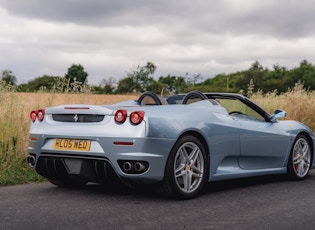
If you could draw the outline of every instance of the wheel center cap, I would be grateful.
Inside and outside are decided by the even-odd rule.
[[[190,165],[187,164],[185,168],[186,171],[190,171]]]

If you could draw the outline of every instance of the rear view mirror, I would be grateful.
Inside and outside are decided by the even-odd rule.
[[[286,112],[282,110],[276,109],[278,110],[275,110],[273,115],[272,115],[270,120],[273,122],[276,122],[277,120],[277,119],[286,117]]]
[[[276,119],[280,118],[284,118],[286,116],[286,112],[282,110],[277,109],[276,111],[275,109],[274,116]]]

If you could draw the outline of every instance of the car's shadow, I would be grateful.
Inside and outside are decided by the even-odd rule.
[[[246,188],[254,186],[271,184],[275,183],[284,182],[290,181],[289,180],[286,175],[268,175],[266,176],[260,176],[250,177],[238,179],[232,179],[219,181],[211,182],[206,185],[204,190],[203,193],[209,193],[218,192],[226,190],[234,190],[242,188]]]
[[[158,199],[166,199],[158,195],[154,192],[154,188],[151,186],[140,186],[136,188],[126,187],[128,186],[120,187],[115,187],[99,184],[90,183],[82,188],[66,188],[52,187],[52,189],[56,189],[63,192],[74,192],[78,194],[85,194],[98,196],[103,196],[105,195],[119,197],[130,197],[128,196]],[[238,179],[233,179],[221,181],[211,182],[206,184],[200,196],[206,196],[210,195],[214,193],[225,191],[235,191],[241,189],[264,185],[274,184],[279,183],[288,183],[291,181],[284,175],[269,175],[267,176],[261,176],[253,177]],[[309,175],[307,179],[315,179],[315,173]]]

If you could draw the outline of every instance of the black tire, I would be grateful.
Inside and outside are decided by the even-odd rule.
[[[184,136],[178,140],[171,151],[166,165],[164,179],[156,188],[157,193],[178,199],[189,199],[195,197],[203,188],[207,180],[208,176],[208,165],[206,153],[205,149],[203,145],[196,137],[188,135],[189,136]]]
[[[75,180],[69,179],[60,180],[62,179],[55,180],[53,179],[48,179],[48,181],[54,185],[59,186],[57,187],[72,188],[80,188],[84,187],[87,183],[88,182]]]
[[[305,136],[305,135],[302,134],[298,135],[294,142],[288,161],[287,168],[288,175],[291,179],[296,180],[302,180],[306,178],[309,172],[311,165],[312,156],[311,153],[311,147],[309,139]]]

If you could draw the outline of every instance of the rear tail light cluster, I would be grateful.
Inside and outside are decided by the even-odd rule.
[[[115,114],[115,121],[118,123],[124,123],[127,117],[127,111],[125,110],[117,110]]]
[[[35,110],[30,113],[30,120],[31,118],[32,122],[35,122],[37,118],[38,121],[43,121],[45,113],[45,110],[43,109],[39,109],[41,110]]]
[[[137,125],[141,123],[144,117],[144,112],[142,111],[135,111],[131,113],[129,119],[132,124]],[[117,123],[121,123],[121,124],[125,122],[127,118],[127,111],[125,110],[117,110],[115,114],[115,120]]]

